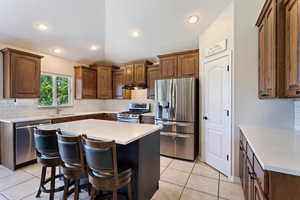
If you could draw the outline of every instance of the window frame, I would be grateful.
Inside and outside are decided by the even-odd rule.
[[[52,90],[53,98],[52,96],[53,104],[51,105],[46,105],[44,106],[39,104],[39,101],[38,103],[38,107],[41,108],[53,108],[57,107],[57,98],[55,98],[57,95],[57,86],[56,77],[68,78],[68,82],[69,84],[68,91],[69,97],[68,95],[69,103],[67,104],[60,104],[59,107],[71,107],[74,105],[72,93],[72,87],[73,85],[72,80],[73,80],[71,75],[58,74],[54,73],[45,72],[41,72],[41,75],[39,76],[46,75],[51,76],[54,84]]]

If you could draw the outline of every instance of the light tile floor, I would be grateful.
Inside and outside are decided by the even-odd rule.
[[[170,158],[161,156],[161,164],[160,168],[161,174],[160,187],[151,200],[244,200],[241,186],[237,183],[232,183],[223,175],[209,166],[199,161],[193,162],[172,159]],[[48,200],[48,195],[42,194],[40,198],[34,198],[37,190],[41,172],[41,168],[38,163],[30,166],[23,168],[13,172],[0,165],[0,200],[32,200],[36,199],[43,200]],[[88,195],[85,191],[80,194],[80,200],[89,199]],[[62,193],[61,191],[55,198],[57,200],[61,199]],[[57,181],[57,185],[61,185],[62,181]],[[73,199],[71,195],[70,199]],[[49,176],[49,171],[47,173]]]

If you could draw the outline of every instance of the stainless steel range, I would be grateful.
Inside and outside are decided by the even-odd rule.
[[[129,105],[129,111],[118,113],[117,118],[118,121],[125,122],[136,123],[140,123],[141,114],[150,112],[150,104],[140,104],[132,103],[130,104]]]

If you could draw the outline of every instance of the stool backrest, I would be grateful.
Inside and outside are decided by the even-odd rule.
[[[89,139],[84,135],[83,136],[83,143],[86,160],[87,164],[90,169],[91,170],[96,172],[100,174],[107,175],[108,173],[113,176],[114,176],[117,182],[118,182],[118,173],[117,162],[116,143],[113,141],[109,142],[105,142],[97,140]]]
[[[81,136],[74,136],[71,134],[64,133],[58,130],[57,134],[59,151],[60,156],[63,162],[68,165],[85,169],[85,164],[83,151],[82,144]]]
[[[57,130],[43,130],[36,128],[34,130],[34,135],[35,145],[37,153],[38,153],[51,156],[52,155],[58,155],[58,149],[57,136],[56,134]]]

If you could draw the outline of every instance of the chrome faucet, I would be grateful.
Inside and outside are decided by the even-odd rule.
[[[62,110],[60,107],[59,99],[57,96],[56,101],[56,114],[59,115],[61,110]]]

